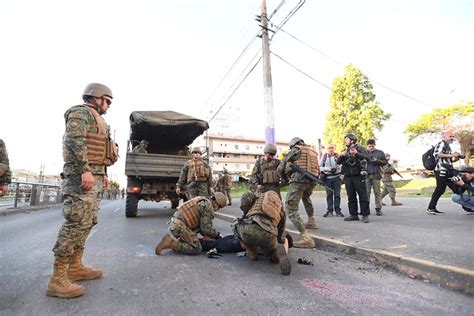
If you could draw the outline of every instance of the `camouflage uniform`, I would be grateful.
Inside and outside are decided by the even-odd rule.
[[[242,205],[250,204],[248,207],[242,207],[244,214],[233,227],[235,233],[243,243],[245,249],[250,249],[255,253],[261,253],[270,257],[275,252],[278,242],[283,243],[283,236],[285,227],[286,217],[280,201],[278,206],[279,212],[276,211],[270,216],[263,211],[262,204],[266,193],[262,193],[258,198],[252,193],[250,194],[245,194],[242,197]],[[256,198],[246,200],[246,196],[252,195]]]
[[[312,195],[315,184],[301,174],[292,171],[288,164],[295,162],[300,159],[302,152],[300,146],[293,146],[290,151],[283,159],[279,165],[277,170],[281,177],[289,179],[289,185],[285,205],[286,210],[289,218],[300,233],[304,234],[306,231],[305,225],[301,217],[298,212],[298,207],[300,200],[302,200],[308,217],[314,217],[314,208],[310,196]],[[319,167],[319,163],[316,158],[316,162]]]
[[[148,153],[147,148],[146,150],[145,145],[140,143],[140,144],[134,147],[132,151],[132,152],[137,153],[146,153],[144,154]]]
[[[381,198],[382,199],[388,194],[391,199],[395,199],[396,193],[395,186],[394,188],[392,176],[395,172],[395,168],[390,164],[388,163],[382,167],[383,178],[382,180],[384,189]]]
[[[168,223],[170,225],[169,230],[174,237],[178,239],[178,245],[172,249],[183,254],[196,255],[202,253],[202,248],[198,238],[197,233],[207,237],[216,238],[219,234],[213,227],[214,212],[215,211],[211,202],[208,198],[201,196],[197,196],[180,206]],[[196,215],[190,216],[191,220],[196,220],[197,227],[188,227],[191,226],[186,219],[185,210],[188,209]],[[198,218],[194,217],[197,215]]]
[[[193,158],[184,164],[177,184],[178,187],[182,188],[186,187],[189,198],[192,198],[198,196],[202,196],[209,197],[209,190],[212,185],[212,180],[211,169],[206,162],[203,161],[202,158],[195,159]],[[206,174],[195,176],[199,171],[195,167],[195,162],[204,166],[203,171]]]
[[[252,171],[251,178],[251,182],[255,188],[259,185],[263,185],[263,192],[272,191],[276,192],[281,198],[280,189],[280,183],[281,177],[276,170],[280,164],[279,160],[275,158],[270,160],[263,158],[259,158],[256,162]]]
[[[83,251],[85,242],[93,226],[97,224],[97,220],[100,201],[100,193],[103,188],[103,180],[106,173],[106,166],[103,164],[89,164],[88,159],[88,150],[86,140],[86,134],[97,127],[95,119],[91,112],[96,110],[91,107],[85,106],[75,106],[71,108],[65,113],[66,129],[63,139],[63,155],[64,159],[62,189],[64,197],[64,202],[63,215],[66,221],[60,229],[56,243],[53,249],[55,256],[69,258],[76,252]],[[88,171],[92,173],[94,178],[94,187],[89,191],[84,192],[81,187],[81,177],[83,173]],[[110,138],[110,129],[108,128],[107,133]]]
[[[232,182],[232,178],[231,177],[226,170],[225,172],[224,170],[224,175],[218,179],[217,186],[218,191],[224,193],[226,196],[229,202],[229,205],[232,205],[231,200],[230,191]]]
[[[0,138],[0,189],[1,189],[3,185],[9,184],[11,181],[11,174],[8,155],[4,141]]]

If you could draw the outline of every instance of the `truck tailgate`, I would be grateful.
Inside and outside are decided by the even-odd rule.
[[[148,154],[128,152],[126,156],[125,173],[127,177],[144,177],[142,178],[151,177],[155,178],[158,177],[164,177],[179,178],[181,170],[185,162],[192,158],[187,156],[156,154]]]

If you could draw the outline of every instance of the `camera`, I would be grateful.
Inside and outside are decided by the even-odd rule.
[[[450,169],[448,180],[449,181],[455,183],[453,182],[463,181],[465,180],[464,177],[460,174],[458,170],[454,169],[452,169],[451,171]]]

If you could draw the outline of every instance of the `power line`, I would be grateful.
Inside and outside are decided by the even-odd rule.
[[[250,74],[255,68],[259,63],[262,58],[260,57],[256,63],[253,66],[247,73],[237,86],[228,97],[225,101],[218,109],[214,115],[209,119],[208,123],[210,123],[222,109],[227,103],[230,99],[240,87]]]
[[[288,21],[303,5],[306,1],[307,0],[300,0],[299,2],[276,27],[277,29],[277,31],[283,27]],[[270,39],[271,41],[276,33],[276,30],[272,35]]]
[[[320,50],[315,48],[301,40],[300,39],[284,30],[279,26],[271,25],[274,27],[283,32],[289,36],[302,44],[307,47],[321,55],[329,59],[335,63],[339,65],[344,66],[344,64],[331,56]],[[423,101],[395,89],[381,83],[375,80],[371,77],[370,78],[368,77],[372,82],[386,89],[402,96],[411,100],[419,103],[431,109],[433,108],[433,106]]]

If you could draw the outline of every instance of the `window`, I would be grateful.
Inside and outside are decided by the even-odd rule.
[[[235,149],[239,150],[237,149],[239,149],[239,145],[237,145],[239,144],[235,145]]]
[[[238,169],[239,168],[239,164],[235,164],[235,167]]]
[[[250,149],[250,146],[248,145],[246,145],[245,149],[248,150]]]

